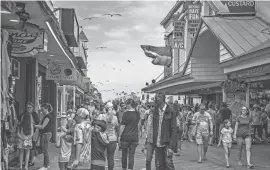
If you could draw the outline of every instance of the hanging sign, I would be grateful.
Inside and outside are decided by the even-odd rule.
[[[270,73],[270,65],[266,65],[257,67],[254,68],[248,69],[241,71],[230,74],[229,77],[231,79],[242,79],[254,77],[261,76],[265,75]]]
[[[180,40],[174,40],[174,43],[173,48],[176,49],[184,49],[184,41]]]
[[[180,49],[184,49],[184,32],[185,24],[185,20],[182,20],[178,21],[174,21],[173,26],[174,24],[173,39],[174,39],[173,48]]]
[[[46,70],[46,80],[53,80],[62,81],[75,82],[79,80],[80,80],[80,74],[78,73],[77,72],[75,68],[71,68],[64,66],[62,66],[58,64],[49,64],[48,68]]]
[[[9,33],[9,34],[12,38],[12,48],[11,55],[15,57],[31,57],[35,55],[40,51],[46,51],[47,39],[47,33],[46,35],[45,31],[41,31],[35,34],[29,33],[14,29],[6,29]]]
[[[218,14],[243,14],[247,13],[254,14],[255,12],[255,0],[242,0],[226,1],[222,1],[218,0],[216,1],[212,1],[219,10]]]
[[[194,5],[189,5],[188,8],[188,33],[190,33],[190,35],[194,37],[197,31],[198,31],[198,27],[200,22],[201,17],[200,12],[201,14],[201,4],[192,4]]]

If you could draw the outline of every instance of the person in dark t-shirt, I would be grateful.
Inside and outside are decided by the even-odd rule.
[[[219,113],[221,117],[221,122],[223,122],[226,120],[230,120],[232,123],[232,114],[231,110],[230,110],[225,102],[222,103],[222,107],[219,112]],[[225,124],[221,123],[219,129],[219,133],[220,133],[222,129],[224,126],[224,125]]]
[[[232,119],[232,113],[230,109],[228,108],[226,103],[222,103],[222,108],[220,109],[221,119],[222,117],[222,122],[225,122],[223,121],[227,119],[230,120]]]
[[[134,158],[136,147],[138,146],[139,138],[139,133],[138,124],[140,119],[140,115],[138,111],[135,110],[136,106],[137,105],[133,99],[128,99],[126,102],[127,111],[125,112],[124,112],[121,123],[120,132],[120,142],[121,140],[120,146],[122,150],[122,169],[133,169],[134,163]],[[129,158],[128,165],[127,164],[127,157]]]
[[[49,166],[50,160],[49,162],[48,145],[50,140],[52,136],[52,118],[51,114],[53,110],[51,104],[46,103],[41,106],[41,109],[45,116],[43,118],[40,125],[34,125],[34,127],[40,129],[40,137],[42,153],[44,154],[44,160],[43,167],[38,170],[47,170]]]

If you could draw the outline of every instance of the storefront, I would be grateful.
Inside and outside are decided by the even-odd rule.
[[[259,104],[263,108],[269,103],[270,99],[270,75],[269,77],[270,71],[270,39],[265,43],[269,45],[260,46],[260,50],[256,50],[241,57],[240,60],[234,62],[229,65],[224,67],[224,71],[228,74],[228,81],[224,83],[224,88],[226,95],[226,101],[231,104],[231,108],[235,116],[239,112],[242,106],[247,106],[251,108],[255,104]]]
[[[3,123],[1,127],[1,141],[3,145],[2,149],[7,151],[6,156],[7,164],[9,161],[9,166],[12,166],[18,155],[17,142],[17,129],[18,117],[24,112],[26,103],[31,102],[37,107],[37,102],[36,98],[37,94],[37,85],[36,76],[38,72],[37,65],[37,61],[35,57],[39,52],[46,52],[47,46],[46,32],[42,29],[44,25],[38,25],[21,20],[21,13],[14,14],[18,9],[18,5],[27,11],[29,6],[34,7],[29,15],[34,15],[37,7],[35,3],[24,3],[6,2],[1,4],[1,15],[2,19],[1,30],[1,68],[2,72],[1,81],[1,122]]]
[[[60,36],[65,37],[61,33],[55,32],[57,25],[56,19],[53,19],[53,13],[47,5],[45,1],[22,1],[18,2],[6,1],[1,4],[1,17],[2,21],[1,28],[1,76],[1,91],[1,136],[2,150],[7,150],[6,157],[9,163],[9,167],[12,167],[13,163],[17,164],[19,162],[14,162],[19,154],[16,145],[16,141],[17,135],[16,128],[18,120],[18,116],[25,110],[25,105],[27,102],[31,102],[36,106],[35,110],[38,111],[42,103],[51,103],[54,109],[53,114],[53,127],[56,133],[56,89],[57,91],[56,84],[54,81],[46,79],[46,66],[54,60],[60,63],[69,63],[73,68],[77,68],[76,63],[76,58],[70,54],[70,49],[63,43],[63,39],[59,38]],[[53,130],[52,142],[55,140],[56,134]],[[25,20],[24,16],[31,16]]]

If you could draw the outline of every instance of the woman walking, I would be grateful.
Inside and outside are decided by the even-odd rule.
[[[252,117],[247,107],[242,107],[241,114],[237,117],[234,132],[234,136],[232,137],[237,140],[238,154],[238,165],[241,166],[242,166],[242,149],[245,141],[246,150],[247,164],[249,169],[253,169],[254,167],[251,163],[250,161],[251,157],[251,148],[252,142],[251,133],[251,129]]]
[[[48,145],[50,140],[52,136],[52,117],[50,113],[53,111],[51,104],[46,103],[41,106],[41,109],[44,115],[43,119],[41,120],[41,124],[39,125],[34,125],[34,127],[40,130],[40,139],[41,149],[44,156],[44,158],[43,167],[38,170],[47,170],[49,166],[50,161],[49,160]]]
[[[114,114],[114,109],[113,104],[109,102],[110,103],[107,103],[105,107],[106,113],[107,114],[101,114],[98,119],[99,120],[104,120],[106,123],[107,127],[105,132],[107,135],[109,139],[109,143],[107,146],[107,156],[108,166],[108,170],[113,170],[114,168],[114,157],[117,145],[117,138],[118,122],[117,118]]]
[[[26,105],[26,112],[25,112],[20,116],[19,120],[20,120],[18,133],[19,141],[18,146],[20,153],[20,170],[22,170],[24,155],[25,153],[25,170],[28,170],[29,158],[30,154],[30,150],[31,150],[33,145],[32,141],[33,133],[34,135],[34,130],[33,125],[39,122],[38,116],[36,112],[34,112],[34,106],[32,103],[28,102]]]
[[[126,102],[127,111],[124,113],[121,124],[120,131],[120,137],[122,153],[122,169],[125,170],[130,169],[128,170],[133,170],[134,162],[135,151],[139,141],[139,135],[138,124],[140,119],[140,115],[138,111],[135,110],[136,106],[136,102],[132,99],[128,99]],[[128,158],[128,165],[127,162],[127,156]]]

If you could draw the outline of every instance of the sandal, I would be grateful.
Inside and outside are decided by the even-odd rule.
[[[250,169],[253,169],[255,167],[253,166],[255,165],[252,164],[248,165],[249,170]]]

